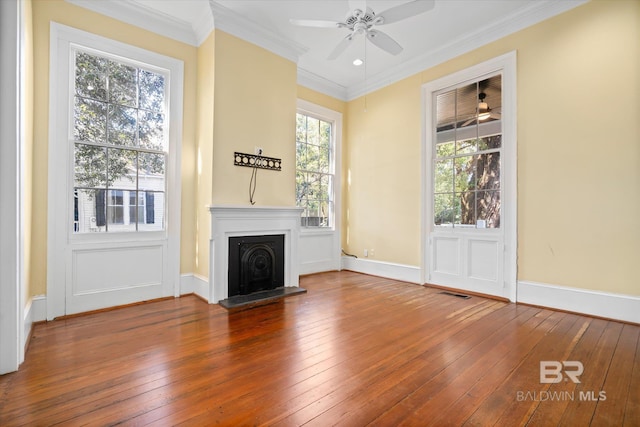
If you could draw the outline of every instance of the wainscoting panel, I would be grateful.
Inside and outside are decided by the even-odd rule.
[[[336,232],[331,231],[320,233],[300,233],[300,246],[299,250],[300,264],[300,274],[309,274],[340,269],[340,254],[339,249],[336,244]]]
[[[460,270],[459,255],[460,251],[461,239],[457,237],[446,237],[434,235],[433,240],[434,253],[433,260],[433,272],[436,273],[447,274],[459,276],[463,273]]]

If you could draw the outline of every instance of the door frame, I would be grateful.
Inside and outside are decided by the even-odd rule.
[[[500,173],[504,175],[504,185],[501,206],[503,221],[504,244],[503,265],[503,278],[507,298],[514,303],[517,298],[517,126],[516,77],[516,52],[512,51],[505,54],[424,84],[422,88],[422,110],[421,177],[421,279],[421,283],[428,283],[430,279],[430,254],[429,236],[433,228],[433,213],[432,204],[433,196],[432,155],[434,140],[433,115],[435,108],[435,93],[443,89],[493,73],[498,72],[502,73],[503,111],[509,112],[503,118],[503,140],[507,141],[502,151],[503,160]]]
[[[66,314],[66,303],[67,281],[71,281],[67,253],[72,235],[70,219],[71,205],[70,194],[58,195],[61,188],[70,189],[72,179],[69,169],[73,155],[69,146],[68,129],[72,124],[69,109],[69,88],[73,78],[69,53],[72,45],[76,44],[152,64],[162,64],[162,68],[168,69],[170,74],[170,98],[169,102],[170,120],[169,137],[170,143],[167,167],[166,224],[164,238],[167,242],[167,256],[164,262],[167,270],[165,280],[169,281],[175,297],[180,296],[181,176],[181,156],[183,105],[183,86],[184,66],[183,61],[154,52],[60,24],[52,21],[50,27],[49,107],[48,214],[47,261],[47,321]],[[155,238],[149,234],[137,233],[114,233],[103,237],[108,245],[120,244],[130,246],[136,243],[148,244]],[[78,240],[93,244],[97,243],[82,235]]]
[[[0,320],[0,374],[16,371],[24,360],[25,348],[23,344],[26,340],[24,326],[25,290],[24,273],[24,165],[25,109],[24,36],[24,3],[17,1],[1,1],[0,6],[0,49],[3,59],[0,63],[0,85],[3,89],[3,96],[0,100],[0,136],[3,142],[0,146],[0,232]]]

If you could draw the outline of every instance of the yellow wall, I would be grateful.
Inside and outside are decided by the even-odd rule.
[[[633,268],[640,253],[640,223],[637,218],[640,207],[640,56],[640,1],[600,1],[596,0],[368,95],[365,113],[363,98],[350,102],[347,109],[349,120],[347,137],[352,181],[345,202],[349,209],[349,240],[344,242],[348,250],[360,256],[365,248],[374,249],[377,260],[419,265],[420,225],[420,88],[422,84],[513,50],[517,50],[518,194],[518,279],[640,296],[640,290]]]
[[[345,103],[297,85],[295,64],[256,46],[217,30],[198,49],[57,0],[33,0],[34,78],[32,206],[30,296],[46,292],[46,263],[49,24],[51,20],[183,60],[185,64],[185,81],[182,159],[182,213],[181,272],[208,276],[209,203],[247,205],[251,169],[233,166],[233,151],[253,152],[255,146],[263,147],[267,156],[283,158],[282,172],[258,170],[256,205],[295,205],[295,114],[297,97],[343,112],[343,247],[360,256],[364,249],[374,249],[373,259],[412,265],[420,264],[420,89],[422,84],[513,50],[518,52],[518,279],[638,295],[631,268],[640,250],[640,225],[634,213],[640,211],[640,94],[640,2],[631,0],[605,1],[596,0],[370,94],[363,98]]]
[[[32,5],[33,13],[34,51],[34,109],[33,184],[32,205],[33,213],[32,226],[30,295],[44,294],[46,290],[47,236],[47,189],[49,82],[49,22],[53,21],[179,59],[184,61],[184,105],[182,151],[182,211],[181,272],[192,272],[194,268],[195,206],[194,191],[196,155],[195,133],[196,111],[196,48],[158,35],[70,4],[62,0],[34,0]]]
[[[348,104],[347,114],[349,122],[347,134],[347,189],[344,208],[348,210],[348,219],[343,224],[343,245],[346,251],[361,257],[365,248],[369,250],[369,259],[389,262],[420,265],[420,242],[418,236],[420,228],[420,122],[420,78],[413,77],[382,89],[366,96],[366,108],[364,99],[354,100]]]
[[[259,47],[216,29],[215,42],[215,91],[213,173],[213,204],[249,205],[249,186],[252,168],[234,166],[234,151],[253,154],[256,146],[262,147],[264,156],[282,159],[282,171],[274,171],[261,169],[257,171],[257,185],[254,199],[256,205],[295,206],[295,124],[296,102],[296,64]]]

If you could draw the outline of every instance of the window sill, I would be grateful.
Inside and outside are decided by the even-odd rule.
[[[333,228],[309,228],[301,227],[301,230],[300,235],[303,236],[327,235],[329,235],[334,234],[336,230]]]

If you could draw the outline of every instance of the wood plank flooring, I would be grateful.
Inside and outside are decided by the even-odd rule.
[[[463,299],[441,294],[440,290],[349,272],[331,272],[301,278],[301,284],[309,293],[234,314],[189,296],[36,325],[26,360],[18,372],[0,377],[0,426],[98,425],[223,426],[271,425],[276,426],[358,426],[493,425],[640,426],[640,326],[626,324],[476,297]],[[565,380],[552,384],[540,382],[540,361],[580,361],[585,368],[577,383]]]

